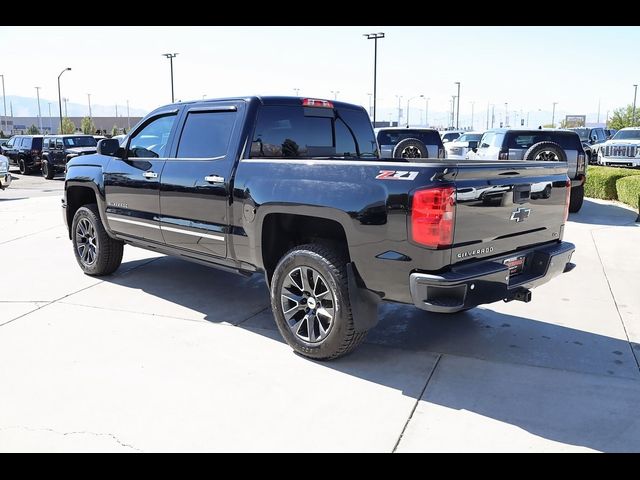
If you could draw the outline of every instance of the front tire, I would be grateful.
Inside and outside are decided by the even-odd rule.
[[[570,194],[569,213],[577,213],[581,208],[583,204],[584,196],[584,184],[579,186],[573,187],[572,186]]]
[[[27,167],[25,162],[24,159],[20,159],[18,162],[19,170],[20,174],[24,175],[28,175],[31,173],[31,169],[28,167]]]
[[[78,209],[74,216],[72,226],[72,239],[75,256],[78,263],[85,274],[93,276],[100,276],[112,274],[120,265],[122,261],[124,242],[112,239],[107,233],[100,219],[98,208],[96,204],[88,204]]]
[[[356,332],[350,305],[345,258],[326,246],[315,244],[308,244],[295,247],[282,257],[275,270],[271,284],[271,305],[278,329],[288,345],[301,355],[316,360],[333,359],[349,353],[363,341],[367,332]]]

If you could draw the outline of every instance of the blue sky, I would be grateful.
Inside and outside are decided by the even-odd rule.
[[[600,99],[602,120],[606,111],[633,101],[633,83],[640,83],[640,27],[401,27],[369,26],[353,27],[0,27],[0,43],[3,52],[0,73],[5,75],[7,95],[35,96],[34,86],[42,86],[41,97],[57,100],[57,75],[66,65],[74,69],[62,76],[63,94],[76,103],[85,103],[89,91],[93,103],[107,105],[130,103],[132,107],[148,110],[170,101],[169,63],[161,53],[179,52],[174,62],[176,99],[254,94],[293,94],[296,87],[303,96],[332,98],[337,90],[339,99],[368,106],[373,74],[373,41],[365,40],[362,33],[384,31],[387,37],[378,43],[378,107],[381,119],[397,118],[397,94],[402,96],[402,109],[406,108],[406,98],[421,94],[429,98],[430,120],[444,120],[456,88],[454,81],[461,81],[461,123],[470,123],[471,101],[475,102],[475,124],[479,128],[489,102],[496,105],[496,122],[504,113],[504,102],[508,102],[510,112],[529,112],[538,121],[549,121],[553,101],[558,103],[556,115],[587,114],[595,117]],[[413,99],[411,116],[418,121],[425,104]]]

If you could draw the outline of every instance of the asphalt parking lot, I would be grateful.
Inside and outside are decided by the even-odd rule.
[[[127,246],[123,263],[115,275],[99,279],[83,275],[74,258],[59,210],[63,181],[15,174],[12,186],[0,195],[0,451],[586,451],[640,451],[640,228],[634,211],[605,201],[587,200],[580,213],[571,216],[564,237],[576,244],[575,270],[533,291],[532,303],[498,303],[451,316],[430,314],[405,305],[382,304],[379,324],[358,351],[334,362],[318,363],[296,356],[280,338],[270,313],[268,293],[261,276],[245,278]]]

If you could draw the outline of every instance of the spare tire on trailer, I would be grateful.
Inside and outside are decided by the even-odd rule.
[[[523,160],[540,161],[556,161],[567,162],[567,157],[565,151],[559,144],[549,141],[543,141],[532,145],[524,154]]]
[[[414,138],[408,138],[401,141],[394,147],[393,154],[393,158],[403,158],[407,159],[420,158],[428,158],[428,150],[423,142]]]

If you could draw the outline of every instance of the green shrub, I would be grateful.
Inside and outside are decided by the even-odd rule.
[[[640,170],[628,169],[611,167],[593,166],[589,166],[587,174],[587,179],[585,185],[585,196],[594,198],[605,199],[610,199],[617,200],[618,198],[616,186],[616,182],[620,179],[626,177],[640,175]]]
[[[640,193],[640,175],[633,175],[621,178],[616,183],[618,200],[639,209]]]

